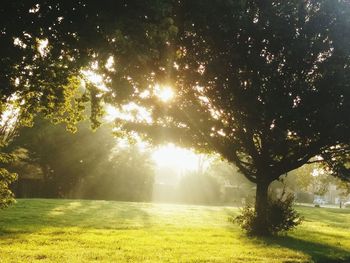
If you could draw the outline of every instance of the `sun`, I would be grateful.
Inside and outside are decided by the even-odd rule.
[[[162,101],[164,102],[168,102],[172,100],[174,98],[175,94],[172,88],[168,86],[164,86],[162,87],[157,84],[154,89],[155,91],[156,96]]]
[[[178,147],[173,144],[168,144],[158,148],[153,151],[152,157],[157,167],[163,167],[172,168],[176,170],[189,171],[193,171],[198,168],[199,156],[190,150]]]
[[[159,97],[163,102],[167,102],[171,100],[174,96],[174,91],[173,93],[172,89],[168,88],[165,88],[160,92]]]
[[[105,106],[105,111],[104,120],[107,122],[111,122],[115,121],[119,116],[120,118],[120,113],[117,108],[113,107],[113,106],[108,104],[108,105]]]

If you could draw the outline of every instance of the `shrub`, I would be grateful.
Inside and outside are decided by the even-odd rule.
[[[293,208],[294,198],[293,194],[289,194],[276,199],[269,198],[267,209],[267,232],[272,235],[285,232],[295,227],[301,223],[303,219],[297,211]],[[259,233],[259,227],[261,227],[259,220],[255,211],[254,207],[248,204],[242,210],[241,214],[237,216],[230,219],[230,220],[239,224],[248,234],[253,235]]]
[[[242,209],[240,215],[236,216],[237,217],[232,216],[228,219],[233,223],[238,223],[244,231],[245,230],[248,234],[252,234],[256,232],[255,230],[258,223],[257,220],[257,218],[255,210],[253,206],[249,204],[246,204]]]

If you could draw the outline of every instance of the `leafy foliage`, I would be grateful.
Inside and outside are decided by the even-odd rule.
[[[14,195],[10,189],[10,187],[11,183],[15,181],[17,179],[17,175],[14,173],[12,173],[3,168],[1,168],[0,173],[0,209],[8,207],[11,204],[15,202]]]
[[[10,189],[10,185],[17,179],[17,174],[11,172],[4,168],[0,168],[0,209],[8,207],[11,204],[15,202],[13,193]],[[13,154],[9,154],[2,152],[0,152],[0,163],[2,167],[6,166],[7,165],[15,159],[15,157]],[[2,145],[0,149],[3,147]]]

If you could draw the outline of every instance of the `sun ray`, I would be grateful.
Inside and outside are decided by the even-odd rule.
[[[152,155],[152,159],[153,159],[157,167],[166,167],[173,168],[179,170],[183,170],[192,171],[198,169],[199,156],[192,151],[188,149],[180,148],[173,144],[168,144],[160,147],[156,149]]]

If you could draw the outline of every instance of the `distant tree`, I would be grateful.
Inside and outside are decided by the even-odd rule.
[[[12,152],[16,153],[17,160],[10,165],[10,170],[16,171],[20,178],[28,177],[30,173],[34,173],[31,177],[42,177],[43,187],[37,190],[36,196],[46,197],[85,198],[93,198],[135,201],[140,200],[144,201],[150,200],[152,190],[154,173],[149,152],[139,152],[136,147],[118,148],[116,138],[112,135],[111,126],[105,125],[94,132],[89,128],[89,123],[85,122],[78,124],[76,133],[66,133],[64,125],[54,125],[50,121],[40,118],[36,118],[33,128],[23,128],[19,130],[19,136],[15,138],[11,144]]]
[[[230,184],[246,190],[246,191],[250,191],[247,189],[250,189],[256,185],[250,181],[241,173],[240,172],[238,168],[231,163],[224,161],[220,159],[216,159],[211,162],[211,163],[206,172],[210,175],[215,176],[221,179],[226,181]]]
[[[12,183],[10,189],[12,190],[16,197],[42,197],[42,192],[41,185],[37,182],[41,182],[43,178],[43,172],[40,166],[36,161],[31,158],[30,154],[27,149],[18,147],[11,152],[16,158],[12,162],[8,163],[6,168],[10,171],[17,173],[17,181]],[[35,192],[35,194],[32,193]]]
[[[31,128],[24,127],[18,131],[19,136],[14,139],[10,146],[14,150],[20,147],[26,149],[31,160],[29,163],[38,164],[43,173],[44,189],[43,196],[50,197],[69,197],[74,194],[75,187],[80,184],[82,180],[108,159],[111,151],[117,144],[110,128],[104,127],[95,132],[90,129],[87,121],[78,125],[76,133],[67,133],[64,125],[53,125],[50,121],[39,117],[35,119],[35,125]],[[21,170],[17,170],[17,171],[21,177]]]
[[[345,200],[349,199],[350,193],[350,182],[345,181],[341,181],[337,184],[337,188],[339,191],[339,195],[341,199],[341,200]]]
[[[248,180],[239,170],[235,165],[219,158],[212,161],[206,172],[207,174],[212,176],[218,179],[221,185],[223,197],[223,202],[232,203],[232,202],[236,205],[242,205],[242,202],[250,203],[254,200],[255,188],[255,184]]]
[[[317,163],[311,164],[306,164],[302,166],[297,169],[292,171],[286,176],[284,181],[287,186],[291,188],[295,191],[302,191],[309,192],[313,194],[322,196],[326,194],[330,190],[330,186],[335,186],[340,192],[340,194],[344,196],[348,192],[347,188],[349,188],[349,183],[336,177],[332,176],[332,173],[324,168],[321,164]]]
[[[222,202],[222,198],[221,187],[220,183],[217,177],[212,176],[205,173],[195,172],[189,172],[184,175],[181,179],[177,188],[178,193],[182,202],[196,204],[217,204]]]
[[[311,193],[317,195],[323,196],[329,189],[330,184],[335,181],[326,171],[321,168],[323,167],[318,164],[306,164],[288,174],[286,178],[290,177],[294,177],[294,188],[306,191]]]
[[[130,147],[120,148],[116,147],[104,164],[99,166],[97,171],[90,174],[86,177],[85,192],[85,197],[90,197],[97,199],[117,200],[126,201],[138,201],[144,202],[152,200],[152,193],[154,181],[154,165],[149,151],[142,151],[136,146],[128,146]]]

